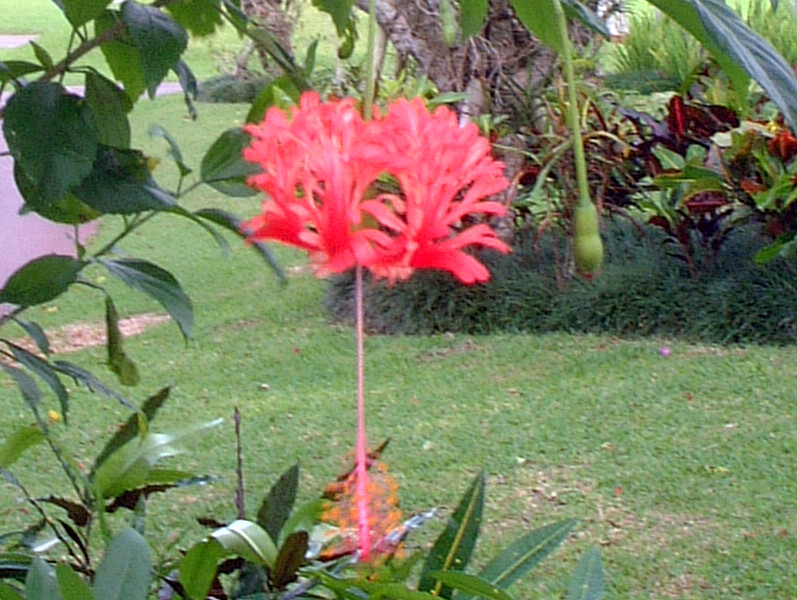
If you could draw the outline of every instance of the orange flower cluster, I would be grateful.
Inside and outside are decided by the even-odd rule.
[[[371,466],[367,487],[369,508],[368,521],[371,539],[375,540],[371,549],[375,554],[385,556],[394,554],[398,547],[400,536],[394,536],[395,532],[401,530],[403,517],[399,506],[397,482],[388,472],[384,462],[373,462]],[[335,500],[328,502],[322,517],[322,521],[336,527],[338,530],[333,542],[321,552],[320,557],[327,559],[354,553],[360,550],[359,515],[356,497],[356,470],[352,470],[346,479],[336,485]]]
[[[273,240],[306,250],[319,276],[346,271],[357,264],[370,270],[374,276],[386,278],[391,282],[408,278],[415,269],[431,268],[449,271],[466,284],[488,280],[488,269],[462,249],[471,246],[486,246],[506,253],[510,249],[483,223],[467,227],[464,222],[471,215],[504,215],[504,205],[483,199],[506,188],[509,182],[503,177],[503,164],[491,158],[489,143],[472,123],[461,127],[454,112],[441,106],[431,114],[421,100],[399,100],[389,107],[386,114],[367,122],[361,117],[352,99],[323,102],[317,94],[308,91],[288,117],[281,109],[271,108],[262,123],[245,128],[253,138],[243,157],[262,166],[262,173],[250,177],[249,183],[267,194],[261,213],[244,225],[250,240]],[[388,177],[399,185],[398,193],[377,193],[374,186],[381,177]]]

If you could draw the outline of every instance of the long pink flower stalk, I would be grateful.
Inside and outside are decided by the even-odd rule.
[[[489,280],[487,268],[465,250],[471,246],[489,247],[504,253],[510,250],[486,223],[464,225],[475,215],[503,215],[506,209],[500,203],[483,199],[506,188],[502,163],[491,158],[489,144],[472,124],[460,128],[455,112],[441,107],[431,114],[421,100],[401,100],[390,106],[386,114],[365,122],[350,99],[322,102],[316,93],[305,93],[289,116],[277,108],[269,109],[262,124],[245,127],[253,139],[243,157],[262,166],[262,173],[252,176],[248,183],[267,194],[260,213],[242,226],[251,241],[273,240],[306,250],[318,276],[355,269],[355,289],[357,356],[357,421],[355,502],[357,509],[357,533],[361,561],[371,558],[373,520],[370,514],[364,385],[363,269],[368,269],[373,276],[393,282],[406,279],[417,269],[447,270],[466,284]],[[381,175],[387,175],[400,185],[400,193],[379,193],[375,189]]]

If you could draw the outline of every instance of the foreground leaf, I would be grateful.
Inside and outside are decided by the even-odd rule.
[[[105,300],[106,307],[107,355],[107,364],[109,368],[118,378],[120,383],[127,386],[134,386],[138,384],[140,380],[140,376],[136,365],[133,360],[128,357],[124,351],[122,341],[123,337],[119,328],[119,317],[114,304],[109,295]]]
[[[463,571],[469,561],[477,540],[484,504],[485,475],[481,471],[462,498],[454,513],[449,519],[445,529],[435,543],[424,564],[418,588],[424,591],[428,590],[443,598],[451,598],[453,590],[429,575],[431,572],[452,570]]]
[[[260,171],[259,167],[243,158],[242,152],[250,143],[250,136],[239,128],[232,128],[222,133],[210,147],[202,158],[200,171],[202,181],[222,193],[231,196],[250,196],[257,192],[245,184],[249,176]]]
[[[95,597],[90,586],[70,567],[65,564],[58,564],[55,569],[58,586],[60,593],[64,600],[95,600]]]
[[[92,113],[83,100],[77,96],[70,94],[59,84],[52,82],[35,82],[29,84],[12,96],[6,107],[3,119],[3,131],[11,154],[30,180],[45,204],[52,204],[64,197],[72,186],[76,185],[91,171],[97,149],[98,136]]]
[[[14,272],[0,291],[0,303],[5,302],[25,307],[46,303],[56,298],[68,289],[67,288],[77,280],[78,274],[85,264],[81,261],[68,256],[50,254],[30,261]]]
[[[583,556],[571,577],[568,591],[567,600],[598,600],[603,596],[604,588],[604,582],[603,571],[600,552],[599,548],[592,548]]]
[[[504,589],[521,577],[554,551],[567,537],[577,522],[573,519],[556,523],[537,529],[518,539],[486,565],[479,574],[481,578]]]
[[[204,600],[217,574],[217,566],[220,560],[226,557],[228,553],[225,549],[217,540],[210,538],[194,545],[185,555],[179,565],[179,581],[190,600]]]
[[[256,523],[244,520],[236,520],[229,525],[213,532],[212,538],[219,542],[225,549],[253,563],[266,565],[269,569],[273,569],[276,561],[277,549],[272,539],[267,532]]]
[[[94,597],[98,600],[145,600],[150,585],[150,568],[149,549],[147,543],[141,535],[131,528],[127,528],[111,540],[101,561],[97,568],[93,586]]]
[[[185,31],[165,12],[151,6],[128,1],[123,3],[121,14],[131,38],[138,50],[144,79],[150,99],[154,97],[158,86],[178,60],[187,47],[188,37]]]
[[[298,462],[284,472],[267,493],[258,511],[256,522],[274,539],[279,539],[283,527],[288,520],[295,504],[299,481],[299,467]]]
[[[22,456],[27,449],[43,441],[45,436],[37,425],[30,425],[19,429],[6,438],[5,442],[0,447],[0,468],[8,468],[17,460]]]
[[[93,475],[94,488],[99,495],[104,498],[116,497],[124,492],[146,486],[150,481],[150,477],[156,464],[162,460],[183,453],[182,443],[195,440],[202,433],[221,424],[222,418],[188,428],[181,431],[167,434],[149,433],[141,439],[134,440],[115,451],[97,468]]]
[[[100,263],[105,266],[109,273],[122,281],[132,288],[145,293],[160,303],[167,311],[177,324],[185,339],[190,337],[193,324],[193,307],[190,299],[173,276],[167,271],[145,260],[136,259],[116,258],[118,259],[99,259]]]
[[[69,400],[68,392],[62,383],[55,370],[48,362],[25,349],[6,340],[5,342],[15,359],[22,365],[35,374],[46,383],[55,394],[59,401],[62,414],[65,422],[68,422]]]
[[[25,588],[26,592],[27,600],[63,600],[59,592],[54,571],[41,557],[37,556],[33,559],[27,575]]]

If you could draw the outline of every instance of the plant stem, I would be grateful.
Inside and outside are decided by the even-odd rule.
[[[364,387],[364,363],[363,290],[363,281],[362,266],[357,263],[355,271],[355,308],[357,359],[357,416],[356,471],[356,487],[355,494],[358,516],[360,555],[360,560],[367,561],[370,555],[370,532],[368,506],[367,440],[366,433]]]
[[[365,120],[370,120],[373,115],[373,104],[375,92],[375,60],[376,30],[377,26],[376,15],[375,0],[369,0],[369,21],[367,43],[366,70],[366,76],[363,106],[363,116]]]
[[[579,194],[579,203],[584,204],[591,203],[588,181],[587,170],[582,137],[581,132],[575,81],[575,75],[572,57],[571,43],[569,37],[566,18],[560,0],[554,0],[554,5],[562,41],[562,55],[568,91],[568,119],[573,137],[573,145],[575,160],[575,165]]]

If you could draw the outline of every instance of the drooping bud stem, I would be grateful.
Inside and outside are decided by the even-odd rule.
[[[597,210],[590,197],[586,162],[581,131],[572,54],[566,19],[560,0],[553,1],[559,28],[560,36],[562,40],[562,54],[568,90],[568,121],[572,132],[575,164],[579,196],[578,202],[573,213],[574,221],[574,258],[577,271],[587,278],[593,277],[602,267],[604,250],[599,230]]]

